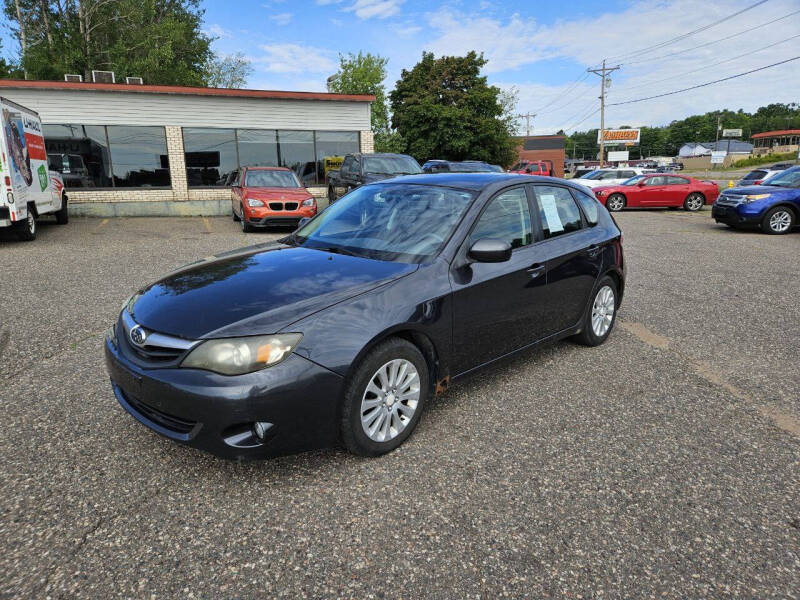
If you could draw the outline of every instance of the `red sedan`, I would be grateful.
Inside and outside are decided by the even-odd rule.
[[[309,191],[301,184],[296,175],[291,169],[283,167],[243,167],[234,174],[231,183],[232,212],[234,221],[240,221],[244,232],[250,232],[256,227],[266,227],[284,225],[296,227],[302,218],[315,216],[317,212],[316,201]]]
[[[717,183],[695,179],[684,175],[662,174],[655,173],[636,176],[618,185],[596,187],[592,190],[600,202],[604,204],[609,211],[618,211],[628,207],[682,207],[689,211],[698,211],[706,204],[713,204],[719,193]]]

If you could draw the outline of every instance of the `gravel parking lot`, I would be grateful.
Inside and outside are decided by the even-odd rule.
[[[454,387],[431,405],[414,436],[397,451],[379,459],[360,459],[335,449],[256,463],[229,463],[165,440],[136,423],[115,402],[102,361],[102,335],[131,291],[171,269],[201,257],[280,235],[243,233],[228,218],[74,219],[66,228],[43,223],[36,243],[18,243],[9,236],[0,239],[0,374],[1,430],[0,597],[397,598],[799,597],[800,591],[800,322],[798,315],[800,233],[774,237],[715,226],[707,209],[697,214],[668,211],[626,212],[617,217],[624,230],[629,281],[617,328],[606,345],[593,349],[563,343],[530,352]]]

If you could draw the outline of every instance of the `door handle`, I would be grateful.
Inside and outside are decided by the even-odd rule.
[[[536,263],[526,270],[530,274],[531,278],[535,278],[542,274],[545,269],[545,265]]]
[[[585,250],[585,253],[591,257],[596,257],[599,253],[601,249],[599,245],[594,244],[590,246]]]

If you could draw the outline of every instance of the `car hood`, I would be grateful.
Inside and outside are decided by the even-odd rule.
[[[763,194],[767,193],[780,196],[796,196],[800,195],[800,191],[794,188],[764,185],[753,185],[751,186],[744,186],[724,189],[720,194],[730,193],[736,195],[748,195]]]
[[[274,243],[251,247],[205,259],[179,269],[141,291],[131,308],[134,319],[147,329],[189,339],[213,338],[274,333],[311,314],[415,271],[419,265],[381,261]]]
[[[312,196],[305,188],[278,188],[252,187],[243,189],[244,197],[265,200],[289,200],[300,201]]]

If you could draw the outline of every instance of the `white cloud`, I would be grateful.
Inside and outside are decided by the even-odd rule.
[[[291,44],[275,44],[261,45],[260,47],[266,54],[262,56],[251,57],[252,62],[262,69],[274,73],[299,73],[303,72],[316,73],[326,73],[336,71],[337,65],[330,57],[328,51],[310,46],[289,43]]]
[[[400,7],[406,0],[356,0],[354,4],[342,10],[353,12],[361,19],[377,18],[382,19],[395,15],[400,11]]]
[[[536,23],[532,20],[514,14],[505,22],[487,17],[478,17],[466,15],[454,15],[452,10],[442,9],[428,15],[428,25],[439,33],[439,37],[428,44],[427,49],[438,55],[463,55],[472,50],[482,52],[488,61],[484,71],[491,73],[512,69],[531,63],[546,57],[546,52],[536,47],[533,40],[537,30]]]
[[[214,37],[223,38],[232,38],[232,33],[228,30],[217,24],[212,24],[207,28],[206,33]]]
[[[391,27],[392,32],[397,36],[403,38],[408,38],[413,36],[422,31],[422,27],[414,25],[395,25]]]
[[[293,18],[293,14],[288,12],[276,14],[270,16],[269,19],[278,25],[283,26],[288,25]]]

